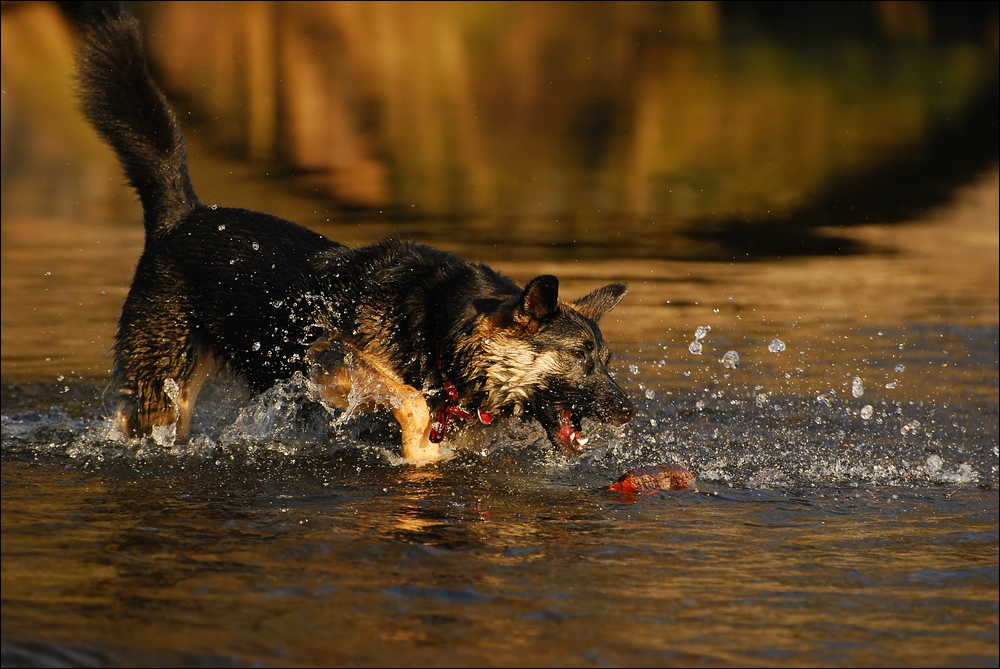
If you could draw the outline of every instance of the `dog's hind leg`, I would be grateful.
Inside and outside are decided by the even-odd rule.
[[[201,346],[197,346],[184,300],[167,289],[158,277],[136,290],[136,282],[126,301],[116,335],[114,383],[119,396],[117,420],[125,436],[132,438],[151,434],[154,428],[176,425],[176,439],[182,441],[189,438],[193,408],[198,392],[210,373],[215,369],[215,359]]]
[[[153,428],[175,425],[175,441],[184,443],[190,438],[193,413],[198,394],[206,381],[219,369],[213,356],[203,351],[196,354],[194,363],[185,365],[173,372],[163,372],[154,379],[144,374],[131,376],[127,370],[118,370],[119,400],[116,419],[124,434],[130,438],[151,434]]]
[[[179,387],[177,402],[177,416],[176,439],[180,442],[185,442],[190,438],[193,413],[198,395],[205,382],[219,370],[220,365],[213,355],[206,349],[202,349],[196,352],[196,360],[192,372],[186,382]]]

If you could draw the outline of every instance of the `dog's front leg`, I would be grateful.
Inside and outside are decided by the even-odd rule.
[[[410,464],[421,465],[437,461],[441,458],[439,446],[429,440],[431,423],[429,407],[422,393],[385,370],[384,366],[355,353],[348,364],[325,365],[317,358],[312,373],[312,381],[321,387],[324,397],[336,407],[346,409],[354,402],[359,406],[387,405],[400,426],[403,456]]]
[[[425,399],[419,391],[407,387],[407,391],[399,391],[393,403],[392,413],[400,425],[402,440],[402,450],[403,456],[410,464],[421,465],[437,461],[441,458],[439,446],[429,440],[431,421],[429,409]]]

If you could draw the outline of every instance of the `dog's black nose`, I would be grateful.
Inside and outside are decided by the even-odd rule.
[[[626,423],[635,415],[636,407],[624,393],[620,390],[609,397],[605,405],[605,420],[611,424],[618,426]]]

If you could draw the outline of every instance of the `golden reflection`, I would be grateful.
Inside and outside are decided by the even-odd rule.
[[[438,512],[422,503],[424,499],[434,494],[434,488],[443,478],[441,471],[435,465],[421,468],[409,467],[402,469],[394,487],[394,498],[398,500],[398,507],[391,513],[392,525],[401,535],[416,543],[436,544],[440,542],[439,531],[446,521]]]
[[[91,478],[81,481],[72,473],[48,470],[44,483],[37,480],[37,466],[4,460],[3,467],[5,486],[3,497],[3,532],[18,535],[18,550],[13,556],[5,551],[2,573],[3,599],[33,605],[88,608],[93,607],[117,607],[112,586],[120,576],[119,568],[107,561],[80,559],[80,554],[109,543],[119,534],[134,525],[134,520],[105,517],[84,522],[59,524],[58,533],[61,550],[52,550],[53,532],[39,531],[55,518],[80,517],[81,509],[93,510],[96,504],[110,493],[99,479]],[[81,616],[79,622],[85,624],[86,616]]]

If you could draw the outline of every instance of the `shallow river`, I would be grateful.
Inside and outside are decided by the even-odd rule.
[[[879,253],[734,264],[622,258],[509,261],[502,249],[462,244],[445,223],[412,224],[402,232],[494,264],[522,281],[541,271],[560,274],[566,295],[581,294],[607,280],[627,279],[633,290],[603,328],[617,355],[614,372],[643,409],[626,428],[598,428],[583,458],[551,451],[539,427],[517,423],[460,437],[453,460],[421,469],[399,465],[389,429],[377,419],[341,420],[308,400],[308,390],[291,383],[252,400],[223,382],[208,390],[189,446],[122,441],[111,435],[104,407],[108,341],[140,242],[139,231],[118,224],[78,223],[70,236],[63,220],[5,218],[3,245],[3,660],[5,665],[297,664],[576,665],[758,664],[763,665],[995,665],[998,646],[998,483],[997,174],[994,170],[958,192],[953,203],[904,226],[859,228],[850,233]],[[626,498],[607,492],[608,483],[630,468],[664,462],[684,463],[697,477],[697,489]],[[319,225],[325,233],[357,243],[380,229]],[[722,363],[727,350],[740,355],[735,369]]]
[[[622,428],[585,425],[591,441],[582,457],[555,452],[537,424],[514,421],[453,434],[451,459],[419,469],[400,464],[394,430],[384,416],[347,416],[327,411],[301,383],[289,382],[253,398],[225,379],[205,390],[190,443],[120,439],[107,421],[110,340],[142,244],[140,214],[110,153],[83,126],[65,83],[39,55],[55,31],[25,28],[44,3],[4,3],[5,46],[2,256],[2,632],[2,666],[442,666],[745,665],[768,666],[997,666],[1000,649],[1000,475],[998,471],[1000,250],[995,71],[972,132],[934,135],[918,147],[924,162],[887,175],[863,170],[817,177],[794,160],[828,144],[847,156],[853,109],[872,110],[865,166],[917,132],[903,102],[924,101],[942,118],[953,118],[935,82],[953,80],[913,62],[920,95],[899,95],[845,67],[843,94],[807,97],[836,129],[810,145],[785,134],[785,118],[807,118],[798,106],[776,115],[767,104],[801,99],[794,76],[788,93],[751,67],[727,69],[709,115],[696,103],[692,118],[729,118],[731,91],[748,90],[746,136],[756,140],[767,127],[784,138],[773,155],[791,162],[742,165],[738,180],[710,160],[704,169],[737,204],[796,180],[797,199],[814,180],[841,184],[794,216],[747,227],[724,211],[699,234],[697,217],[722,202],[710,183],[693,180],[684,192],[707,193],[689,219],[590,212],[568,221],[539,203],[499,222],[474,216],[351,219],[325,201],[207,148],[205,125],[189,127],[193,180],[203,201],[267,210],[355,246],[393,233],[491,264],[522,283],[543,272],[558,275],[563,296],[577,297],[613,280],[631,284],[623,304],[601,322],[617,378],[641,410]],[[628,469],[663,463],[684,464],[696,477],[695,489],[625,497],[607,490]],[[698,74],[687,88],[665,87],[649,106],[698,98],[710,76]],[[938,70],[980,72],[968,50],[955,49],[952,58],[927,58]],[[740,146],[725,130],[717,148],[723,159]],[[516,165],[538,137],[509,150]],[[851,213],[859,191],[870,195],[864,212]],[[807,60],[778,59],[794,73]],[[677,137],[697,138],[698,121]],[[981,59],[995,69],[995,45]],[[656,186],[671,195],[680,182]],[[68,63],[68,36],[58,57]]]

